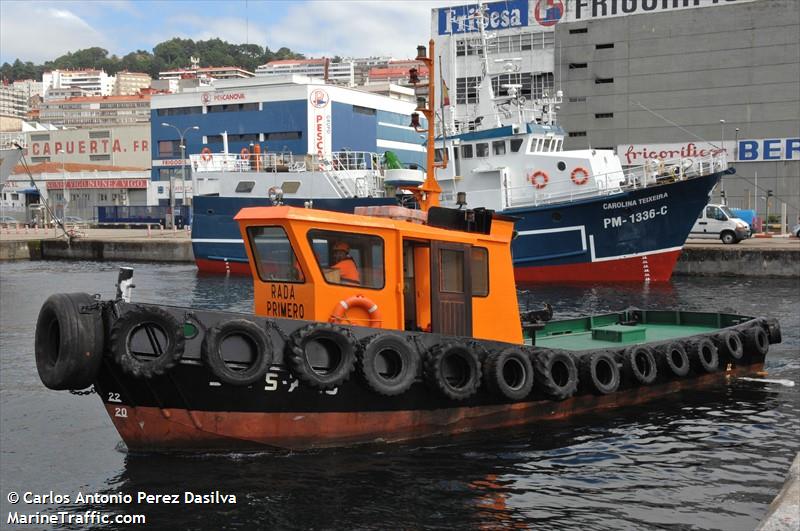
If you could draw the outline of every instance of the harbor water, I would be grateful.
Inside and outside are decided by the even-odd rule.
[[[47,390],[39,381],[34,360],[34,329],[39,308],[49,295],[59,292],[87,292],[113,296],[117,263],[41,261],[1,264],[0,274],[0,529],[124,529],[124,523],[88,523],[24,525],[8,521],[10,513],[81,514],[91,511],[113,515],[144,515],[146,523],[135,528],[199,530],[238,529],[473,529],[524,528],[547,529],[753,529],[764,516],[800,446],[800,287],[795,279],[676,278],[664,285],[552,285],[531,287],[519,300],[532,308],[549,301],[557,319],[634,307],[722,311],[778,317],[783,328],[783,343],[772,346],[765,365],[767,382],[733,378],[725,385],[565,421],[539,423],[525,428],[398,445],[292,453],[173,455],[132,454],[126,451],[97,395],[80,396]],[[134,301],[249,312],[253,306],[250,278],[199,276],[192,265],[137,264]],[[40,503],[13,502],[11,493],[43,496]],[[104,501],[77,501],[78,493],[111,495]],[[147,495],[177,495],[178,503],[165,503]],[[206,496],[207,503],[190,503],[187,492]],[[118,501],[129,494],[131,503]]]

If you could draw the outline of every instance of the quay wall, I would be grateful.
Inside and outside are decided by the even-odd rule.
[[[800,247],[793,249],[750,248],[735,246],[699,247],[685,246],[674,270],[674,275],[708,276],[751,277],[789,277],[800,278]]]
[[[194,258],[190,240],[174,241],[166,241],[152,240],[148,241],[100,240],[74,240],[68,245],[65,240],[0,241],[0,260],[42,260],[59,259],[105,261],[158,262],[183,262],[194,263]]]

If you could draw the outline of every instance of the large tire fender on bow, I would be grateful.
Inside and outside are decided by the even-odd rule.
[[[445,396],[454,400],[464,400],[475,394],[480,384],[481,374],[481,364],[476,351],[460,341],[454,341],[433,346],[426,354],[425,365],[425,375],[429,385],[441,392]]]
[[[770,344],[776,344],[782,342],[782,334],[780,325],[778,320],[774,318],[769,318],[765,320],[765,325],[767,329],[768,338]]]
[[[634,384],[641,385],[650,385],[655,381],[658,373],[655,357],[651,348],[643,345],[634,345],[621,352],[620,356],[625,377],[631,380]]]
[[[386,396],[393,396],[401,394],[408,390],[414,382],[419,372],[420,358],[416,350],[405,338],[389,334],[379,334],[362,340],[362,349],[357,358],[357,365],[359,373],[367,386],[377,393]]]
[[[743,345],[746,358],[751,361],[763,361],[769,350],[769,338],[767,332],[760,326],[754,326],[745,330],[743,334]]]
[[[352,372],[355,364],[356,341],[352,333],[346,328],[328,323],[313,323],[294,332],[290,337],[288,345],[290,350],[288,360],[292,371],[298,379],[318,389],[325,390],[332,389],[347,380]]]
[[[552,398],[558,400],[563,400],[570,397],[576,392],[578,385],[578,372],[573,357],[566,352],[558,350],[544,349],[535,349],[533,353],[533,362],[535,381],[535,385]]]
[[[208,330],[204,337],[201,348],[201,355],[203,360],[215,376],[224,383],[237,386],[247,386],[263,379],[270,365],[274,363],[274,352],[271,340],[266,331],[251,321],[244,319],[231,319],[215,326]],[[226,340],[236,337],[243,339],[252,352],[252,360],[246,368],[240,369],[226,360],[223,350]]]
[[[614,393],[619,388],[621,378],[618,364],[612,355],[606,352],[593,352],[582,356],[579,360],[578,364],[579,376],[579,381],[582,387],[590,392],[601,395]]]
[[[124,371],[136,377],[147,378],[163,374],[179,362],[184,352],[185,338],[183,327],[173,315],[160,307],[135,305],[114,322],[111,328],[109,347],[113,359]],[[143,346],[147,352],[134,351],[135,344]]]
[[[102,317],[99,310],[80,310],[97,302],[87,293],[53,294],[45,301],[38,315],[35,334],[35,355],[37,370],[44,385],[52,390],[83,389],[93,384],[102,361],[104,346],[104,333]]]
[[[716,372],[719,368],[719,358],[717,348],[711,340],[706,337],[693,339],[688,341],[687,346],[687,353],[689,357],[692,368],[699,374]]]
[[[484,382],[489,391],[498,397],[513,401],[519,401],[525,399],[530,393],[534,384],[534,369],[529,356],[518,348],[510,347],[505,349],[490,353],[486,359],[483,372]]]
[[[726,364],[728,360],[736,364],[740,364],[744,356],[744,350],[742,338],[738,332],[734,330],[724,330],[712,336],[712,340],[717,347],[721,362]]]
[[[690,364],[688,355],[686,350],[680,342],[674,341],[657,348],[655,354],[659,372],[664,378],[682,378],[688,375],[690,371]]]

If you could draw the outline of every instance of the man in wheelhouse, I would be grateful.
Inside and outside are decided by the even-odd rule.
[[[339,271],[341,282],[345,284],[361,285],[360,276],[356,262],[349,254],[350,248],[346,242],[338,241],[333,245],[332,254],[332,268]]]

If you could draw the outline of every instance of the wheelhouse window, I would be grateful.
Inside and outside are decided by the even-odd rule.
[[[285,231],[282,227],[271,226],[273,227],[248,227],[248,237],[258,273],[260,279],[266,282],[281,282],[300,283],[304,282],[304,277],[295,253]]]
[[[476,157],[488,157],[489,155],[489,144],[487,143],[477,143],[476,146]]]
[[[440,264],[439,289],[441,292],[452,293],[464,293],[464,252],[447,249],[439,249],[439,260]]]
[[[488,264],[488,249],[479,247],[473,247],[471,254],[471,268],[472,296],[484,297],[488,295],[489,291]]]
[[[384,243],[381,237],[333,231],[311,230],[308,234],[308,238],[318,264],[326,281],[331,284],[358,286],[373,289],[382,289],[385,283],[384,260]]]

